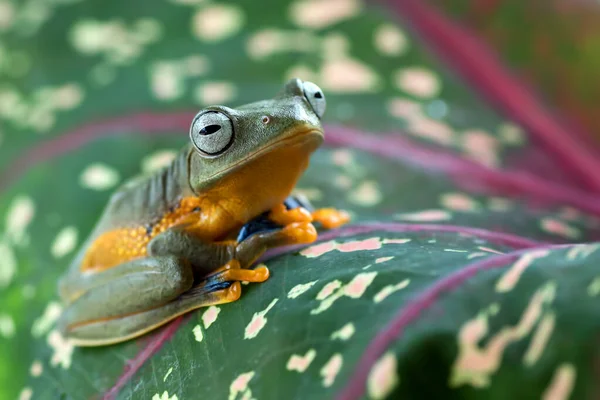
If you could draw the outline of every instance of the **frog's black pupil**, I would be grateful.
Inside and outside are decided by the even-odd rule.
[[[322,98],[322,93],[320,92],[316,92],[314,96],[316,98],[320,98],[318,99]]]
[[[209,125],[204,127],[199,131],[200,135],[209,135],[214,133],[220,130],[221,126],[219,125]]]

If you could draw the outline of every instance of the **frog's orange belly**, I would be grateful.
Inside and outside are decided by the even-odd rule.
[[[86,253],[81,265],[81,270],[105,270],[134,259],[146,256],[147,252],[147,246],[151,238],[143,227],[137,228],[126,228],[109,231],[104,233],[94,241]]]

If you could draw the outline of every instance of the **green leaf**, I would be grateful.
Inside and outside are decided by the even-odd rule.
[[[0,102],[2,125],[0,155],[0,398],[174,398],[331,398],[347,392],[356,397],[430,394],[460,398],[538,397],[558,386],[579,398],[592,388],[597,309],[596,244],[600,236],[600,209],[583,176],[559,165],[556,154],[498,111],[436,57],[408,26],[385,7],[339,0],[345,16],[307,1],[267,1],[259,7],[247,2],[146,2],[142,8],[111,0],[97,7],[83,2],[49,2],[37,21],[26,7],[15,1],[3,2],[16,11],[0,43],[14,57],[27,60],[26,73],[19,75],[11,63],[0,65],[0,99],[20,98],[18,103]],[[305,248],[278,249],[263,260],[272,272],[268,282],[243,286],[243,297],[236,303],[195,311],[140,339],[104,348],[74,348],[57,333],[54,324],[62,307],[56,293],[56,281],[95,224],[113,189],[127,178],[159,167],[186,142],[189,121],[205,101],[237,105],[273,96],[292,72],[319,84],[327,94],[326,144],[315,154],[298,187],[317,207],[339,207],[352,212],[352,223],[338,230],[320,233],[320,242]],[[283,43],[278,52],[266,54],[274,37]],[[549,247],[556,244],[591,242],[589,246]],[[530,307],[535,307],[527,324],[518,325]],[[465,353],[473,355],[476,366],[464,364]],[[94,44],[89,34],[111,35]],[[222,24],[206,23],[207,14]],[[466,341],[481,334],[476,344]],[[552,249],[536,258],[541,249]]]

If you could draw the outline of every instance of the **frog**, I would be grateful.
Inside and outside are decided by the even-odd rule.
[[[283,246],[308,245],[318,239],[317,227],[327,230],[342,226],[350,220],[349,212],[331,207],[310,209],[301,202],[288,202],[315,151],[323,144],[325,136],[322,121],[326,107],[325,95],[317,84],[293,77],[273,97],[234,108],[218,105],[204,107],[192,119],[189,130],[189,140],[168,165],[157,171],[134,178],[123,184],[111,195],[97,222],[58,281],[58,293],[64,305],[57,324],[61,335],[76,346],[88,347],[112,345],[140,337],[183,315],[201,308],[234,302],[241,298],[241,283],[263,283],[269,279],[270,271],[264,263],[256,263],[268,250]],[[273,225],[268,229],[258,229],[246,234],[239,233],[262,215]]]

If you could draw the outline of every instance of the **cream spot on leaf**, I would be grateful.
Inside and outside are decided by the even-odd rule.
[[[9,285],[13,278],[15,274],[17,265],[16,258],[12,249],[9,245],[3,242],[0,242],[0,260],[2,261],[0,264],[0,287],[5,287]]]
[[[600,248],[600,244],[579,244],[571,246],[573,247],[568,251],[566,256],[567,260],[574,260],[580,257],[583,259],[589,257],[593,253]]]
[[[301,373],[305,372],[312,362],[316,356],[316,352],[314,349],[310,349],[305,355],[299,355],[293,354],[288,361],[286,366],[287,370],[292,371],[296,371]]]
[[[387,106],[389,113],[393,116],[398,118],[402,118],[408,120],[417,120],[422,118],[422,112],[420,103],[404,98],[393,98],[388,101]]]
[[[84,187],[91,189],[100,191],[109,189],[115,186],[120,181],[119,173],[111,167],[98,163],[89,166],[84,170],[80,177],[80,184]]]
[[[265,316],[275,305],[279,299],[275,298],[270,303],[265,310],[258,312],[254,313],[252,319],[245,329],[244,339],[250,339],[255,338],[264,327],[267,323],[267,319]]]
[[[177,63],[168,62],[164,61],[160,61],[153,64],[150,69],[151,90],[153,94],[157,99],[165,101],[173,100],[179,98],[183,95],[185,89],[184,80],[184,69]]]
[[[546,257],[550,251],[544,250],[535,251],[529,252],[521,256],[518,261],[514,263],[512,267],[504,273],[502,277],[498,281],[496,285],[496,291],[502,293],[511,291],[516,285],[524,272],[536,259]]]
[[[468,157],[488,167],[496,167],[500,164],[499,155],[499,151],[500,145],[495,137],[485,131],[479,130],[472,130],[468,131],[465,131],[462,136],[462,146]]]
[[[455,135],[453,129],[446,123],[430,118],[423,117],[419,118],[413,118],[408,120],[408,133],[412,134],[416,136],[439,144],[445,146],[452,146],[455,139]]]
[[[383,24],[375,32],[374,39],[375,47],[383,54],[390,56],[397,56],[402,54],[408,49],[408,40],[403,32],[394,25],[390,24]]]
[[[65,110],[69,110],[74,108],[78,106],[82,102],[83,98],[83,90],[80,85],[74,83],[70,83],[60,87],[55,90],[53,97],[53,104],[59,109]]]
[[[166,391],[164,391],[161,396],[157,393],[153,394],[152,400],[178,400],[178,399],[177,395],[170,396],[168,392]]]
[[[354,190],[349,194],[348,199],[350,202],[360,206],[367,207],[371,207],[378,204],[381,201],[382,197],[378,184],[374,181],[364,181]]]
[[[15,9],[13,5],[10,1],[0,1],[0,31],[4,31],[11,27],[15,18]]]
[[[170,165],[177,155],[177,152],[173,150],[160,150],[146,157],[142,160],[142,164],[141,169],[146,173],[150,173],[161,169]]]
[[[542,219],[540,223],[542,230],[546,231],[546,232],[567,238],[572,239],[578,239],[581,235],[579,229],[559,220],[547,217]]]
[[[529,334],[539,319],[546,305],[552,302],[556,293],[556,285],[553,281],[539,288],[530,300],[517,325],[502,328],[497,334],[485,341],[485,345],[480,347],[479,343],[489,331],[488,313],[481,313],[476,317],[463,325],[459,332],[458,339],[458,356],[453,366],[449,383],[451,387],[458,387],[467,384],[477,388],[489,387],[491,375],[499,368],[504,351],[508,345],[522,339]]]
[[[251,371],[244,373],[240,374],[231,384],[229,390],[229,395],[228,400],[235,400],[238,393],[242,393],[246,391],[249,383],[255,374],[255,372]]]
[[[0,314],[0,335],[5,338],[9,339],[13,337],[15,333],[15,326],[13,318],[10,315],[6,314]]]
[[[403,244],[407,243],[411,241],[411,239],[408,239],[402,238],[400,239],[385,239],[383,240],[383,244]]]
[[[353,162],[354,161],[353,157],[353,153],[347,149],[337,149],[332,152],[331,155],[333,163],[338,166],[350,166]]]
[[[42,316],[34,321],[32,327],[31,332],[34,337],[39,337],[45,334],[52,326],[56,322],[60,316],[62,311],[62,306],[57,302],[50,302],[47,306]]]
[[[323,299],[317,308],[313,309],[310,313],[313,315],[321,313],[328,309],[339,299],[345,296],[356,299],[362,296],[369,285],[370,285],[377,274],[377,272],[364,272],[358,274],[346,285],[342,286],[334,293]]]
[[[204,328],[207,329],[216,321],[219,314],[221,310],[219,307],[214,306],[210,306],[203,314],[202,316],[202,320],[204,325]]]
[[[72,359],[72,355],[74,347],[73,343],[68,339],[63,338],[61,334],[56,330],[52,330],[49,334],[47,338],[47,342],[53,350],[53,355],[52,355],[50,363],[52,366],[56,366],[60,365],[64,369],[69,369],[71,365]]]
[[[300,254],[308,258],[314,258],[319,257],[323,255],[336,249],[337,245],[336,241],[330,241],[326,242],[311,246],[301,251]]]
[[[30,372],[31,376],[35,377],[39,377],[42,373],[43,371],[43,367],[42,363],[38,360],[35,360],[32,364],[30,368]]]
[[[523,361],[526,366],[533,366],[540,358],[547,345],[555,326],[556,319],[554,313],[550,312],[547,312],[538,325],[524,357]]]
[[[207,82],[198,86],[195,93],[195,97],[198,102],[203,105],[225,104],[233,99],[236,95],[236,88],[231,82]]]
[[[375,262],[376,264],[383,263],[390,260],[394,258],[395,257],[391,256],[389,257],[381,257],[376,259]]]
[[[383,399],[387,397],[399,383],[399,378],[397,374],[397,361],[395,355],[389,351],[377,361],[372,367],[367,380],[367,390],[371,399]]]
[[[322,383],[324,387],[330,387],[334,382],[337,375],[341,369],[343,362],[343,358],[341,354],[337,353],[336,352],[322,368],[320,371],[320,375],[324,378],[323,379]]]
[[[344,294],[349,297],[354,298],[360,298],[364,293],[368,287],[373,281],[377,274],[377,272],[364,272],[357,275],[345,286],[345,290]]]
[[[246,44],[246,49],[250,57],[257,60],[261,60],[276,56],[277,54],[286,53],[297,53],[295,52],[310,53],[316,51],[320,43],[318,36],[306,31],[290,31],[274,29],[263,29],[251,35]],[[303,66],[297,66],[292,69],[301,68],[306,68]],[[310,71],[308,74],[312,76]]]
[[[51,253],[54,258],[61,258],[73,251],[77,244],[78,234],[77,229],[73,226],[68,226],[70,227],[63,228],[58,234],[53,243],[51,247]]]
[[[24,388],[23,388],[19,395],[19,400],[29,400],[32,398],[33,392],[31,388],[27,387],[26,387]]]
[[[502,252],[491,248],[482,246],[478,246],[478,250],[479,249],[486,252],[490,253],[499,254],[506,254]]]
[[[198,324],[196,325],[195,325],[192,331],[193,332],[194,338],[197,342],[202,342],[203,338],[203,334],[201,326]]]
[[[244,15],[240,7],[224,4],[212,4],[200,8],[193,17],[192,31],[197,38],[209,42],[216,42],[230,37],[235,34],[241,29],[244,22]]]
[[[167,372],[163,378],[163,382],[166,382],[167,378],[169,377],[173,370],[173,367],[170,367]]]
[[[361,3],[357,0],[298,0],[291,4],[289,11],[289,16],[293,23],[306,28],[321,29],[357,15],[361,9]]]
[[[284,76],[284,80],[288,81],[287,80],[295,78],[299,78],[305,81],[310,81],[315,82],[319,80],[315,71],[308,66],[300,64],[301,65],[296,65],[291,67],[285,72]]]
[[[447,211],[441,210],[426,210],[418,212],[397,214],[393,218],[400,220],[416,222],[429,222],[450,220],[452,218],[452,214]]]
[[[413,67],[400,70],[394,76],[396,85],[399,89],[407,93],[420,98],[433,98],[439,94],[441,87],[439,79],[435,74],[427,69],[420,67]]]
[[[563,363],[556,370],[549,385],[544,392],[542,400],[565,400],[569,399],[575,383],[576,377],[576,370],[574,365],[567,363]]]
[[[379,237],[369,238],[369,239],[354,241],[349,242],[340,244],[337,246],[337,250],[341,252],[349,252],[371,250],[376,250],[381,248],[382,244]]]
[[[287,297],[290,298],[296,298],[310,289],[317,281],[316,279],[315,281],[309,282],[305,284],[299,284],[293,287],[288,293]]]
[[[506,144],[515,146],[524,144],[525,140],[525,134],[521,128],[511,123],[504,123],[498,127],[498,133],[501,140]]]
[[[600,293],[600,277],[596,277],[590,284],[587,289],[587,292],[589,296],[594,297],[599,295]]]
[[[335,292],[335,290],[339,289],[342,285],[342,282],[338,280],[334,280],[334,281],[327,283],[319,292],[316,297],[316,299],[321,301],[325,299]]]
[[[471,212],[476,211],[480,207],[478,203],[469,196],[465,194],[461,193],[448,193],[441,196],[440,202],[442,206],[450,210],[457,211]]]
[[[356,60],[346,57],[328,60],[324,63],[320,75],[320,86],[325,90],[334,93],[356,93],[373,92],[379,88],[380,80],[375,71],[368,66]]]
[[[478,258],[476,257],[486,256],[487,254],[488,253],[480,252],[476,252],[469,254],[467,257],[467,259]]]
[[[32,199],[29,196],[19,195],[12,201],[6,216],[6,231],[7,235],[13,242],[18,244],[22,242],[24,238],[26,230],[33,218],[35,213],[35,205]]]
[[[374,297],[374,302],[379,303],[390,295],[395,292],[403,289],[407,287],[410,283],[410,279],[404,279],[404,280],[394,285],[388,285],[381,289]]]
[[[346,341],[352,337],[355,332],[355,328],[354,323],[350,322],[346,324],[343,327],[336,331],[331,334],[331,339],[334,340],[338,339],[339,340]]]

